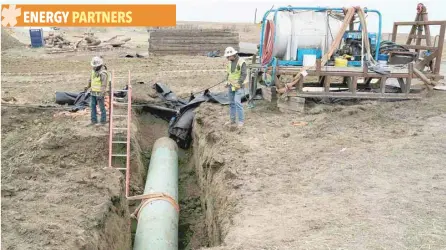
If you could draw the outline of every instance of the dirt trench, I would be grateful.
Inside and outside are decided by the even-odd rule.
[[[58,116],[59,111],[31,108],[2,107],[2,233],[2,241],[4,249],[132,249],[132,241],[136,228],[136,221],[129,217],[139,203],[126,201],[124,191],[124,175],[107,167],[108,146],[107,141],[108,131],[107,127],[86,129],[82,116]],[[193,148],[179,151],[179,202],[181,207],[179,226],[179,250],[196,249],[218,245],[222,241],[219,223],[223,220],[220,204],[226,199],[220,184],[213,176],[216,165],[211,156],[212,144],[202,140],[206,132],[196,123],[197,130],[193,133],[196,141]],[[132,127],[131,195],[138,195],[143,193],[152,147],[156,139],[167,135],[167,122],[154,116],[142,109],[135,109]]]
[[[179,200],[180,210],[178,244],[180,250],[205,248],[215,246],[221,244],[221,234],[220,223],[225,223],[227,219],[224,212],[227,208],[224,203],[227,199],[222,183],[223,179],[214,176],[218,168],[218,163],[214,162],[212,153],[214,150],[212,142],[206,139],[206,131],[201,128],[199,124],[194,124],[194,146],[186,150],[180,148],[178,152],[179,160]],[[158,118],[151,114],[149,109],[142,108],[135,110],[135,119],[133,120],[132,159],[138,159],[138,154],[140,159],[136,161],[132,164],[132,173],[138,173],[139,176],[132,175],[131,190],[131,195],[138,195],[143,193],[147,171],[150,161],[150,156],[153,145],[157,139],[168,135],[168,123],[162,119]],[[136,222],[133,220],[132,231],[132,239],[136,231]],[[130,203],[130,212],[139,204],[138,203]]]

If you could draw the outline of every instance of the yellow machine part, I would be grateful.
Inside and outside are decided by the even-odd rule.
[[[335,67],[347,67],[348,63],[348,60],[341,57],[337,57],[336,59],[335,57]]]

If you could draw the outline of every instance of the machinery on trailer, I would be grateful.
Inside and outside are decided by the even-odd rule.
[[[357,67],[361,66],[361,60],[363,52],[362,47],[363,47],[362,42],[362,32],[359,28],[358,30],[351,30],[344,33],[342,44],[341,46],[335,55],[339,57],[346,57],[351,60],[347,60],[347,66],[353,67]],[[370,46],[372,51],[376,51],[377,42],[376,33],[369,32],[368,34]],[[329,63],[334,61],[332,59]]]
[[[404,99],[421,98],[421,94],[411,93],[411,83],[413,78],[419,78],[428,85],[434,85],[437,80],[445,78],[439,74],[440,64],[444,40],[446,21],[427,21],[426,7],[419,5],[416,21],[412,22],[399,22],[395,23],[392,41],[382,41],[382,19],[380,11],[357,7],[345,8],[283,7],[266,11],[262,21],[262,30],[258,60],[254,59],[255,63],[250,65],[250,89],[256,89],[258,84],[262,84],[268,87],[275,87],[277,93],[287,96],[308,97],[330,97],[379,99],[383,98],[392,99]],[[406,44],[400,45],[396,44],[396,35],[397,27],[402,25],[413,25],[412,31]],[[440,25],[440,33],[436,45],[431,43],[429,25]],[[399,86],[397,93],[386,91],[386,81],[392,78],[397,79]],[[377,32],[369,32],[367,20],[372,16],[377,17]],[[292,81],[283,84],[279,78],[284,75],[293,75]],[[322,87],[322,91],[310,91],[307,87]],[[412,38],[417,41],[417,45],[411,45]],[[421,45],[421,39],[426,39],[426,45]],[[373,80],[377,83],[372,85]]]

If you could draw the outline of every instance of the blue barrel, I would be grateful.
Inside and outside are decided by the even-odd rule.
[[[30,34],[31,46],[34,47],[40,47],[44,46],[44,42],[43,29],[31,29],[29,30]]]
[[[378,60],[381,61],[388,61],[389,57],[387,54],[379,54],[378,56]]]

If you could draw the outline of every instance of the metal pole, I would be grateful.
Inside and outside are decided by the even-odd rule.
[[[326,35],[325,33],[326,39],[324,48],[324,52],[321,54],[325,54],[328,50],[329,41],[329,37],[328,35],[330,27],[329,23],[330,21],[328,12],[326,12]]]
[[[128,76],[128,89],[127,94],[128,98],[127,103],[128,101],[127,112],[128,112],[127,117],[127,133],[126,152],[126,156],[127,154],[126,161],[126,188],[125,186],[126,197],[129,197],[130,181],[130,154],[131,156],[130,150],[131,130],[131,117],[132,109],[131,111],[132,103],[132,88],[130,80],[131,78],[131,74],[129,69]]]
[[[114,85],[114,77],[115,79],[114,69],[112,72],[112,77],[110,87],[110,91],[109,110],[109,167],[112,167],[112,159],[113,145],[112,141],[113,137],[113,109],[114,95],[113,91]]]
[[[256,24],[256,20],[257,8],[255,10],[254,23],[255,24]]]
[[[137,230],[135,235],[134,250],[178,250],[178,228],[179,214],[175,207],[169,201],[162,200],[153,200],[139,210]],[[178,148],[174,140],[164,137],[157,140],[153,147],[146,183],[144,191],[144,195],[165,193],[178,203],[178,157],[177,152]]]
[[[382,17],[381,13],[377,10],[367,10],[367,12],[373,12],[377,14],[378,16],[378,25],[379,23],[378,30],[377,43],[376,47],[375,60],[378,60],[378,58],[380,47],[382,32]]]
[[[363,61],[364,63],[364,37],[365,37],[364,33],[364,29],[361,29],[361,68],[365,67],[364,66],[363,63],[364,65]]]

